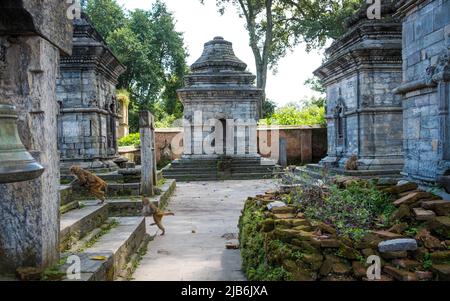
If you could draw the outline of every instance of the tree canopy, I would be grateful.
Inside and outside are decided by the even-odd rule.
[[[87,0],[84,7],[94,26],[103,36],[108,45],[118,58],[127,68],[126,72],[119,78],[118,88],[123,88],[129,90],[131,99],[130,126],[132,130],[137,130],[137,110],[149,109],[158,120],[168,119],[168,115],[176,117],[182,117],[182,105],[177,99],[176,90],[182,86],[187,67],[186,61],[187,51],[185,47],[182,33],[176,31],[174,17],[163,2],[158,0],[153,5],[151,9],[147,11],[139,9],[132,11],[127,11],[114,0]]]

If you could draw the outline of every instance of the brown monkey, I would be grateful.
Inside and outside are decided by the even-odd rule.
[[[162,218],[165,216],[172,215],[173,217],[174,213],[170,212],[164,212],[159,209],[156,205],[149,201],[149,199],[144,197],[142,200],[143,210],[142,208],[142,213],[145,217],[146,216],[152,215],[155,222],[150,225],[157,225],[157,226],[161,231],[162,229],[162,235],[166,234],[165,233],[165,229],[162,224]]]
[[[101,201],[100,204],[103,204],[105,200],[105,194],[107,186],[107,183],[99,177],[93,174],[86,170],[85,170],[78,166],[73,166],[70,168],[70,172],[75,175],[78,179],[80,185],[86,187],[89,191],[92,194]]]
[[[348,170],[357,170],[357,163],[358,157],[356,155],[352,155],[347,161],[345,165],[345,169]]]

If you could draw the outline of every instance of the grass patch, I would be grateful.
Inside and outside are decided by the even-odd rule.
[[[57,264],[54,265],[45,269],[42,273],[42,280],[47,281],[55,281],[62,280],[66,274],[66,273],[61,270],[61,267],[65,264],[67,259],[70,255],[65,255],[60,258],[60,259]]]
[[[305,185],[291,193],[291,200],[286,198],[285,200],[298,206],[300,210],[311,220],[322,221],[335,227],[339,234],[355,239],[361,238],[370,229],[374,227],[387,227],[391,224],[390,217],[396,208],[392,203],[391,195],[381,191],[371,182],[363,181],[357,181],[342,189],[335,185],[327,187],[323,186]]]

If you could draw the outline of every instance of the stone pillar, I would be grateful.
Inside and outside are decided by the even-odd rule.
[[[118,95],[119,109],[119,117],[120,115],[118,130],[118,134],[117,138],[119,139],[125,136],[129,135],[129,100],[128,95],[120,94]]]
[[[154,118],[152,114],[148,111],[141,111],[139,121],[140,130],[141,150],[141,194],[144,196],[152,196],[154,193],[154,186],[156,181],[155,172],[154,144]]]
[[[59,258],[59,159],[57,148],[57,107],[55,87],[60,51],[70,54],[72,29],[71,21],[67,17],[68,4],[64,1],[54,0],[43,1],[37,0],[29,1],[7,1],[6,5],[0,3],[0,47],[3,53],[2,57],[3,65],[0,71],[0,101],[15,106],[19,117],[18,126],[21,140],[27,149],[45,169],[44,173],[38,178],[28,181],[0,185],[0,273],[14,273],[17,268],[26,266],[31,267],[44,268],[57,262]]]

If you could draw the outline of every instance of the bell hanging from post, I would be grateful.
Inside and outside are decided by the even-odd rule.
[[[18,134],[17,122],[18,116],[13,105],[0,103],[0,184],[10,183],[31,180],[38,177],[43,173],[44,169],[25,148]]]

